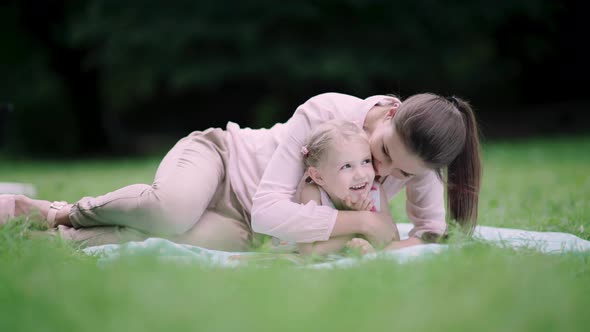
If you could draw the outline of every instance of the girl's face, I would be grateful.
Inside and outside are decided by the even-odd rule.
[[[388,113],[383,121],[380,121],[369,137],[373,161],[373,165],[376,175],[383,176],[391,175],[399,179],[408,179],[416,175],[422,174],[429,170],[420,158],[408,151],[391,123],[392,114]]]
[[[357,200],[368,192],[372,186],[375,174],[372,164],[371,152],[369,144],[365,138],[353,138],[355,139],[337,141],[326,156],[320,161],[320,165],[317,168],[311,167],[310,172],[312,179],[326,191],[332,199],[337,199],[344,200],[349,195],[353,201]]]

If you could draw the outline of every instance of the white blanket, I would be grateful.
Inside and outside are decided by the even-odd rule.
[[[140,242],[131,242],[120,245],[105,245],[85,248],[84,252],[89,255],[99,255],[99,263],[103,264],[123,256],[144,255],[156,256],[164,260],[220,266],[238,266],[246,262],[254,262],[258,264],[263,264],[280,260],[298,265],[304,262],[297,254],[273,254],[249,252],[227,252],[212,250],[190,245],[178,244],[159,238],[150,238]],[[538,232],[515,229],[477,226],[474,234],[474,238],[505,248],[527,249],[550,254],[569,252],[590,252],[590,241],[584,240],[571,234],[555,232]],[[361,258],[353,258],[334,255],[327,257],[326,262],[306,265],[306,267],[317,268],[347,267],[355,265],[363,261],[379,258],[391,259],[401,263],[441,253],[450,247],[446,244],[425,244],[392,251],[384,251],[366,255]],[[411,224],[398,224],[399,233],[402,239],[407,238],[412,226]]]

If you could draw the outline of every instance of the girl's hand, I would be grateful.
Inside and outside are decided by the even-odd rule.
[[[364,255],[375,252],[374,248],[369,242],[364,239],[360,238],[354,238],[348,242],[346,246],[351,249],[359,249],[361,254]]]
[[[348,209],[358,211],[371,211],[373,208],[374,204],[369,192],[364,196],[355,201],[352,200],[351,196],[347,196],[344,201],[345,207]]]

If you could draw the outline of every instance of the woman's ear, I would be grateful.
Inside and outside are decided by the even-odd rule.
[[[311,166],[308,170],[309,175],[314,182],[316,184],[320,186],[324,185],[324,181],[319,171],[316,167]]]
[[[386,111],[385,118],[387,120],[391,120],[394,116],[398,109],[400,105],[400,104],[396,102],[396,103],[392,104],[394,105]]]

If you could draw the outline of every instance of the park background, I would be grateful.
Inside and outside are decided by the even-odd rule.
[[[424,1],[349,0],[345,1],[134,1],[93,0],[63,1],[4,0],[0,7],[0,181],[34,184],[38,198],[74,202],[82,196],[96,196],[133,183],[150,183],[160,160],[175,141],[194,130],[224,126],[228,120],[250,127],[266,127],[289,118],[296,107],[315,94],[331,91],[361,96],[390,93],[405,97],[425,91],[464,97],[473,103],[483,134],[484,173],[479,203],[479,225],[547,232],[566,232],[590,241],[590,145],[587,84],[589,51],[586,46],[587,11],[575,1]],[[21,216],[0,228],[0,331],[305,331],[587,331],[590,324],[590,256],[587,252],[539,253],[538,248],[521,249],[503,248],[452,233],[446,253],[401,264],[386,259],[370,261],[348,269],[316,270],[279,261],[274,264],[227,269],[197,264],[175,264],[152,257],[127,257],[110,264],[99,264],[97,258],[83,255],[77,246],[54,237],[36,237],[43,227],[30,218]],[[389,202],[395,221],[407,222],[404,192]]]
[[[242,1],[116,1],[112,0],[54,1],[3,1],[0,5],[0,102],[14,110],[1,115],[3,130],[1,141],[5,151],[13,154],[52,158],[115,155],[129,156],[164,151],[190,131],[223,126],[230,120],[251,128],[268,127],[277,122],[283,122],[308,98],[324,92],[342,92],[363,98],[376,94],[394,94],[404,98],[416,93],[429,92],[463,97],[471,102],[479,118],[484,139],[533,137],[577,134],[590,128],[588,109],[590,98],[586,92],[589,51],[584,45],[585,13],[576,1],[507,0],[485,1],[288,0],[279,2],[266,0]]]

